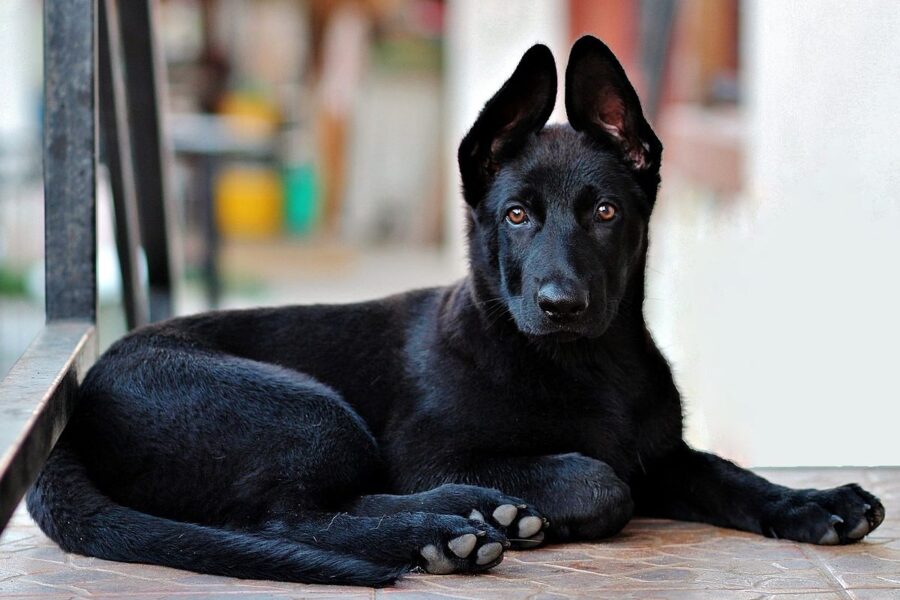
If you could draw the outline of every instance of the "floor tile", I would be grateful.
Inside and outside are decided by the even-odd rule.
[[[268,598],[351,599],[357,600],[466,599],[561,600],[573,598],[664,600],[699,599],[855,600],[900,599],[900,469],[766,469],[764,475],[782,484],[800,487],[828,487],[856,481],[880,496],[886,504],[888,519],[869,539],[852,546],[820,547],[775,540],[700,524],[644,519],[635,520],[616,538],[599,543],[558,545],[527,552],[510,552],[498,568],[480,576],[435,576],[412,573],[394,587],[380,590],[337,586],[315,586],[215,577],[153,566],[118,563],[63,553],[40,532],[21,507],[0,540],[0,597],[13,599],[118,598],[141,600],[224,598],[243,600]]]

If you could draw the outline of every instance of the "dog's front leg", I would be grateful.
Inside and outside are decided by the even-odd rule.
[[[793,489],[775,484],[716,455],[694,450],[681,443],[674,452],[648,467],[646,478],[634,488],[639,514],[703,522],[762,534],[766,536],[820,544],[850,543],[861,539],[884,520],[884,507],[876,497],[855,484],[822,490],[812,489]]]
[[[443,477],[493,488],[523,498],[534,505],[551,523],[545,534],[550,541],[597,539],[610,536],[620,531],[632,517],[634,507],[629,486],[617,476],[611,467],[604,462],[575,453],[535,457],[513,457],[498,459],[494,458],[477,461],[476,465]],[[521,543],[520,548],[537,544]]]

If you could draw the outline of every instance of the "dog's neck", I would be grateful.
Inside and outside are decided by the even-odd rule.
[[[503,353],[526,357],[530,355],[566,366],[581,367],[587,364],[607,361],[610,356],[645,352],[648,348],[643,345],[635,346],[635,340],[647,340],[647,344],[652,344],[645,323],[643,312],[644,288],[644,268],[641,264],[635,271],[621,300],[615,317],[602,335],[591,338],[582,338],[567,342],[558,342],[528,336],[519,331],[497,292],[486,280],[472,273],[449,289],[441,309],[441,330],[448,342],[461,351],[476,345],[483,348],[496,346]]]

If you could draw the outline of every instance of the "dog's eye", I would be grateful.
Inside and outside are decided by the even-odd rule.
[[[509,209],[506,215],[506,219],[513,225],[520,225],[528,220],[528,216],[525,210],[520,206],[516,206]]]
[[[606,202],[601,202],[597,207],[595,214],[595,220],[604,222],[611,221],[617,215],[617,209],[613,204]]]

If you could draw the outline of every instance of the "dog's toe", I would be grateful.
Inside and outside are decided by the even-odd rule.
[[[546,534],[542,531],[539,532],[527,538],[521,538],[515,541],[516,549],[530,549],[538,546],[543,543]]]
[[[520,519],[518,526],[518,534],[520,538],[530,538],[540,532],[544,525],[544,523],[542,519],[536,516],[530,516]]]
[[[477,538],[475,534],[464,534],[464,535],[451,539],[448,543],[449,548],[458,558],[465,558],[470,555],[476,544]]]
[[[476,564],[483,566],[493,563],[503,552],[503,545],[499,542],[492,542],[483,546],[478,550],[477,555]]]
[[[422,548],[420,552],[421,556],[426,560],[425,570],[429,573],[439,575],[452,573],[456,570],[456,566],[452,560],[448,557],[434,544],[429,544]]]
[[[870,524],[868,518],[864,516],[857,522],[855,526],[846,533],[847,538],[854,540],[860,539],[866,536],[870,530]]]
[[[837,515],[831,515],[830,523],[826,531],[819,540],[817,544],[824,545],[834,545],[839,543],[840,537],[835,527],[839,525],[843,524],[843,519]]]
[[[518,511],[517,507],[511,504],[504,504],[497,507],[492,514],[493,519],[502,526],[507,527],[511,524],[516,517]]]
[[[456,516],[444,515],[437,515],[435,519],[436,527],[428,537],[429,541],[419,548],[419,564],[426,572],[437,575],[453,573],[472,573],[484,571],[491,568],[501,561],[504,548],[510,544],[502,532],[488,524]]]

